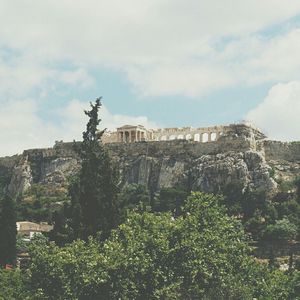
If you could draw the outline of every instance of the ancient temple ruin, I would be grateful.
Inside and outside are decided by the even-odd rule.
[[[149,130],[147,130],[144,126],[140,125],[134,126],[130,125],[126,125],[121,127],[117,128],[117,142],[124,142],[126,143],[131,142],[135,142],[153,140],[153,131]]]
[[[125,125],[119,128],[115,131],[110,131],[106,132],[102,137],[103,143],[130,143],[148,141],[158,141],[181,140],[187,140],[204,143],[209,142],[217,141],[222,135],[226,134],[231,133],[238,128],[251,128],[251,130],[255,135],[257,139],[262,139],[266,137],[260,130],[251,124],[245,123],[240,124],[236,124],[205,127],[196,128],[190,127],[172,128],[150,129],[145,128],[143,125]]]

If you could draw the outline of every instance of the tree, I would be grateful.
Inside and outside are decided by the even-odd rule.
[[[16,226],[16,220],[15,207],[14,202],[12,198],[6,195],[2,201],[0,217],[0,266],[4,266],[6,264],[14,264],[16,256],[16,237],[17,233]]]
[[[82,162],[82,165],[76,185],[79,194],[72,197],[73,205],[80,213],[81,222],[79,232],[79,236],[87,241],[88,236],[96,236],[97,232],[102,232],[103,239],[108,236],[111,229],[115,227],[118,223],[117,216],[116,196],[117,194],[117,172],[113,165],[108,153],[101,142],[101,137],[105,131],[98,132],[97,127],[101,121],[98,117],[98,112],[101,106],[101,98],[97,98],[94,105],[91,102],[91,110],[84,112],[89,118],[86,129],[83,133],[83,142],[76,146],[76,150]],[[80,204],[80,210],[77,209]]]
[[[278,242],[287,242],[287,241],[295,239],[297,235],[297,226],[289,221],[286,217],[281,220],[277,220],[275,224],[268,225],[264,231],[263,234],[263,240]]]
[[[242,213],[242,207],[241,207],[244,195],[243,193],[244,185],[239,181],[231,181],[223,187],[222,192],[224,196],[224,203],[227,208],[230,215],[238,215]]]
[[[243,221],[246,221],[245,222],[252,217],[257,210],[259,210],[263,213],[261,214],[264,215],[267,209],[268,204],[265,190],[253,190],[253,191],[248,188],[247,188],[244,193],[244,194],[242,198],[242,203]]]
[[[65,214],[69,219],[68,226],[69,224],[69,240],[75,240],[79,238],[81,233],[81,226],[82,228],[81,219],[82,215],[81,213],[80,198],[79,200],[80,194],[80,183],[79,178],[80,177],[76,176],[71,179],[71,181],[69,187],[69,195],[72,200],[68,211],[68,209],[65,210]]]
[[[53,219],[54,225],[53,230],[49,232],[48,237],[49,235],[50,240],[54,241],[57,245],[61,246],[66,245],[64,244],[68,242],[72,239],[70,239],[71,235],[67,227],[66,208],[67,205],[65,203],[64,207],[59,210],[55,211],[53,214]]]
[[[296,199],[299,204],[300,204],[300,177],[297,177],[294,182],[294,183],[296,187]]]
[[[173,211],[174,216],[178,216],[181,212],[181,207],[188,196],[188,192],[185,190],[179,187],[173,187],[169,188],[162,188],[158,196],[154,198],[153,203],[153,210],[159,212]]]
[[[17,270],[0,270],[0,299],[10,300],[19,299],[33,299],[31,298],[26,298],[26,296],[29,296],[26,290],[24,282],[25,281],[20,270],[16,269]]]
[[[182,214],[175,219],[170,212],[165,213],[131,212],[125,223],[120,225],[117,230],[112,231],[111,236],[102,244],[92,239],[86,243],[78,240],[64,247],[60,248],[53,244],[46,246],[33,248],[31,253],[32,263],[30,269],[30,283],[29,290],[33,290],[34,294],[40,296],[33,299],[178,299],[258,299],[289,299],[289,295],[292,291],[288,276],[279,271],[271,271],[257,263],[249,254],[250,250],[240,222],[226,214],[226,209],[220,205],[220,198],[212,195],[207,195],[200,193],[194,193],[189,198],[183,208]]]
[[[128,212],[134,210],[149,210],[151,209],[150,202],[150,197],[149,192],[146,186],[138,184],[130,184],[126,186],[125,186],[118,195],[118,202],[120,209],[120,217],[121,221],[124,221],[126,217]]]

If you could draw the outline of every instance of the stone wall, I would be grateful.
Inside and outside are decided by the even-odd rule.
[[[263,144],[265,152],[266,159],[267,161],[272,160],[283,160],[291,162],[299,162],[300,160],[300,142],[289,142],[291,143],[277,141],[273,141],[266,140]]]
[[[176,140],[123,143],[110,143],[105,145],[112,157],[116,161],[120,171],[120,186],[132,183],[145,184],[153,193],[164,187],[169,187],[181,185],[194,190],[200,190],[210,192],[219,190],[226,184],[233,180],[239,180],[246,186],[271,190],[276,188],[276,183],[270,176],[273,167],[281,178],[290,180],[300,173],[300,143],[285,143],[262,140],[259,131],[244,125],[234,125],[216,141],[201,143],[189,140]],[[80,167],[80,161],[73,149],[74,143],[57,142],[53,148],[27,150],[17,159],[0,159],[0,165],[9,165],[12,172],[10,188],[12,194],[21,192],[35,183],[48,185],[65,186],[69,176],[76,173]],[[6,169],[2,167],[4,174]]]
[[[121,186],[132,183],[136,183],[146,185],[151,192],[155,192],[164,187],[182,186],[192,190],[199,190],[207,192],[212,192],[219,191],[223,186],[232,181],[240,181],[243,185],[252,188],[263,188],[269,190],[276,188],[276,184],[273,179],[269,176],[270,167],[266,164],[262,151],[256,151],[255,140],[252,134],[243,134],[239,135],[233,134],[221,137],[218,141],[205,143],[183,140],[161,141],[157,142],[123,143],[114,143],[106,145],[111,155],[117,162],[120,172]]]
[[[266,137],[259,129],[250,124],[243,123],[241,124],[232,124],[224,126],[223,125],[207,127],[203,127],[195,128],[191,127],[151,129],[149,130],[140,125],[136,126],[125,125],[125,126],[118,128],[118,132],[105,132],[102,137],[102,140],[104,144],[111,143],[122,142],[127,143],[139,141],[158,141],[181,140],[188,140],[205,143],[205,142],[218,141],[221,136],[229,134],[233,132],[237,132],[238,134],[242,132],[250,132],[254,135],[257,140],[262,139]],[[140,130],[144,131],[143,132],[143,137],[136,135],[140,133]],[[126,139],[125,133],[129,136]]]
[[[205,143],[200,143],[192,141],[183,140],[157,141],[133,143],[114,143],[105,145],[113,157],[119,157],[124,156],[129,157],[144,156],[159,157],[163,156],[174,157],[186,157],[190,159],[209,154],[216,154],[231,151],[245,151],[251,149],[251,143],[243,138],[237,138],[233,140],[227,139]]]

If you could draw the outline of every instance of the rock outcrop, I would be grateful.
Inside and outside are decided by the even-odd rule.
[[[191,172],[193,180],[192,183],[192,190],[200,190],[208,192],[214,192],[219,191],[227,184],[233,181],[238,181],[242,183],[244,187],[248,187],[252,189],[263,189],[269,191],[276,189],[277,185],[275,181],[270,176],[269,170],[271,169],[267,164],[262,154],[252,150],[244,152],[230,152],[214,155],[204,155],[195,161],[195,166]]]
[[[221,190],[223,186],[232,181],[239,181],[246,187],[254,189],[264,189],[270,191],[276,190],[277,185],[273,178],[277,176],[289,181],[300,174],[300,143],[285,143],[263,140],[257,140],[255,135],[250,128],[238,126],[217,141],[204,143],[184,140],[163,141],[157,142],[116,143],[105,145],[120,169],[120,186],[135,183],[146,185],[153,194],[163,187],[183,186],[192,190],[199,190],[207,192],[215,192]],[[52,148],[27,150],[10,166],[5,166],[12,174],[8,189],[12,195],[25,192],[32,184],[38,184],[55,187],[66,186],[68,182],[68,178],[80,170],[80,161],[72,148],[72,143],[63,143],[59,142]]]
[[[30,188],[32,183],[33,183],[33,179],[31,169],[31,167],[27,156],[23,156],[13,170],[12,175],[8,188],[8,192],[12,195],[17,196],[15,195],[21,194],[25,192]]]

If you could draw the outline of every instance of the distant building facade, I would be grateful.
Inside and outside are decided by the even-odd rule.
[[[129,143],[147,141],[154,141],[183,140],[189,140],[199,142],[211,142],[216,141],[223,135],[227,133],[232,131],[237,124],[232,125],[204,127],[198,128],[188,127],[174,128],[148,129],[141,125],[125,125],[119,128],[115,131],[109,132],[105,132],[102,138],[103,143]],[[247,123],[239,125],[249,127],[256,133],[257,138],[261,139],[266,137],[260,130],[251,124]]]
[[[17,229],[18,234],[19,234],[26,240],[31,240],[35,234],[41,234],[44,232],[48,232],[52,230],[53,228],[53,226],[45,223],[37,223],[25,221],[21,221],[23,222],[18,222],[16,223]]]

